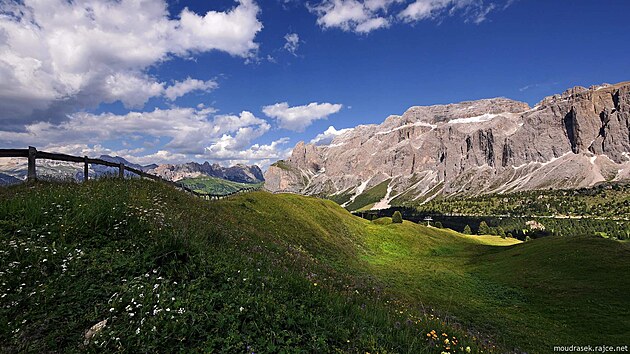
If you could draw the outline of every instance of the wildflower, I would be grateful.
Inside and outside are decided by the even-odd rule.
[[[450,343],[449,339],[447,338],[444,340],[444,344],[447,345]]]
[[[140,328],[137,328],[135,332],[136,334],[136,335],[140,333]]]
[[[467,346],[465,349],[466,353],[471,353],[471,349],[470,346]]]
[[[245,308],[241,306],[239,309],[239,310],[241,313],[244,309]]]

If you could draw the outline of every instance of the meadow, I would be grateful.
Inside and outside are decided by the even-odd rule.
[[[178,181],[187,187],[199,193],[219,195],[225,195],[237,192],[243,189],[256,188],[256,189],[261,188],[263,183],[252,184],[235,182],[220,178],[208,176],[204,176],[205,177],[188,178]]]
[[[550,352],[553,346],[569,343],[624,345],[630,337],[630,300],[626,295],[630,279],[622,275],[630,268],[630,243],[594,237],[550,237],[524,242],[492,236],[472,236],[412,223],[392,224],[389,218],[368,221],[354,216],[331,201],[308,197],[252,192],[220,201],[205,201],[157,183],[138,180],[100,180],[78,185],[44,183],[0,189],[0,351],[125,352],[147,351],[290,352],[450,353],[473,352]],[[90,327],[107,320],[103,328],[88,334]]]

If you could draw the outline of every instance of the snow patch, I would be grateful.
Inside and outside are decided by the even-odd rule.
[[[460,124],[477,123],[482,122],[489,121],[501,115],[502,114],[483,114],[485,115],[471,117],[467,118],[461,118],[453,119],[448,122],[450,124]]]
[[[390,130],[379,132],[378,132],[374,135],[383,135],[391,133],[397,131],[401,129],[408,128],[416,126],[420,126],[429,127],[433,129],[437,128],[437,125],[432,124],[425,122],[414,122],[416,123],[406,124],[401,126]]]
[[[334,143],[336,144],[332,144],[325,146],[329,148],[342,146],[347,144],[345,143]]]
[[[527,166],[534,164],[540,164],[541,166],[542,167],[554,162],[567,156],[573,154],[571,151],[569,151],[558,157],[555,157],[545,162],[534,161],[522,164],[518,166],[516,166],[512,165],[512,168],[516,169],[520,169]]]

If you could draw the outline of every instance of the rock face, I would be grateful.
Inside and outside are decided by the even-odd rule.
[[[211,164],[207,162],[202,164],[192,162],[178,165],[167,164],[160,165],[147,171],[149,173],[157,175],[169,180],[176,181],[186,178],[190,178],[207,176],[216,177],[236,182],[247,183],[258,183],[264,181],[264,177],[262,172],[258,166],[254,165],[250,166],[239,164],[229,167],[223,167],[217,164]]]
[[[532,109],[525,103],[502,98],[489,99],[452,104],[410,108],[401,116],[390,116],[381,125],[362,125],[338,135],[327,145],[297,144],[289,159],[272,165],[265,174],[265,187],[272,191],[284,191],[331,197],[351,209],[373,204],[378,208],[410,201],[422,202],[438,196],[474,195],[551,188],[573,188],[589,186],[602,181],[628,178],[630,171],[630,82],[588,88],[576,87],[561,94],[545,98]]]

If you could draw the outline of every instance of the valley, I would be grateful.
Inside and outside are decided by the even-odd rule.
[[[0,0],[0,353],[471,354],[618,353],[630,351],[630,41],[629,1],[407,0]]]

